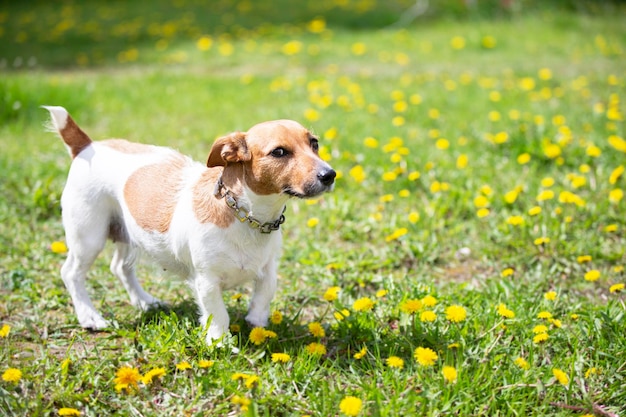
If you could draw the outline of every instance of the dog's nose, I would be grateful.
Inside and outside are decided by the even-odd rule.
[[[327,186],[332,185],[336,176],[336,172],[333,169],[329,168],[321,171],[317,174],[317,176],[321,183]]]

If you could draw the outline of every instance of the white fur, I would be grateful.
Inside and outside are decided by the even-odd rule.
[[[211,223],[200,223],[194,214],[192,206],[194,187],[206,167],[187,158],[183,170],[184,184],[177,197],[177,204],[167,232],[161,233],[140,227],[131,214],[124,197],[124,188],[130,176],[141,167],[170,159],[178,153],[170,149],[153,146],[144,148],[145,153],[125,153],[99,142],[91,142],[73,160],[62,197],[63,219],[69,253],[61,271],[64,282],[71,296],[79,322],[84,328],[101,329],[110,326],[92,304],[85,287],[87,271],[103,248],[109,235],[109,226],[114,218],[120,222],[128,237],[127,241],[117,242],[110,270],[119,278],[130,297],[132,304],[144,310],[161,302],[143,290],[135,275],[134,267],[139,251],[145,252],[167,269],[187,279],[194,292],[200,311],[202,324],[208,326],[206,339],[209,343],[221,337],[229,328],[229,318],[222,297],[222,291],[252,280],[255,286],[246,320],[253,326],[266,326],[277,281],[277,265],[282,243],[281,230],[266,235],[236,220],[225,229]],[[238,198],[240,203],[251,209],[251,214],[264,222],[278,218],[289,197],[285,194],[257,195],[245,186]],[[45,107],[50,111],[54,126],[59,133],[66,125],[69,116],[63,107]]]

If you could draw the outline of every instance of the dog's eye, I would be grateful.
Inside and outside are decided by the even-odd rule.
[[[313,151],[317,152],[319,149],[319,145],[317,140],[313,139],[312,141],[311,139],[311,147]]]
[[[288,153],[289,152],[285,149],[281,147],[275,148],[277,149],[272,150],[270,154],[274,157],[276,157],[278,158],[286,156]]]

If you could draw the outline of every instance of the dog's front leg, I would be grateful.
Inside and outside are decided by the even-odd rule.
[[[221,338],[229,329],[229,317],[222,296],[222,291],[217,277],[210,277],[203,274],[198,274],[194,280],[194,288],[201,315],[200,320],[201,323],[206,329],[207,323],[210,323],[207,330],[206,341],[209,344]]]
[[[263,327],[267,326],[270,313],[270,303],[276,291],[277,283],[276,261],[272,261],[263,269],[263,275],[259,276],[256,281],[253,296],[252,296],[246,320],[252,327]]]

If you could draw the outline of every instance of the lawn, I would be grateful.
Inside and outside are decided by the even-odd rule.
[[[297,8],[287,1],[158,1],[0,2],[0,386],[0,414],[13,416],[104,415],[394,416],[437,415],[532,416],[626,416],[626,128],[626,8],[621,3],[513,1],[510,9],[497,2],[430,2],[355,0],[302,1]],[[146,260],[138,270],[145,288],[170,306],[143,314],[133,309],[109,270],[110,249],[95,262],[88,284],[96,305],[114,325],[105,332],[87,332],[79,326],[59,273],[65,254],[59,202],[70,160],[61,140],[44,130],[47,115],[40,105],[62,105],[94,140],[116,137],[173,147],[203,162],[215,138],[265,120],[288,118],[297,120],[320,135],[320,154],[339,172],[335,190],[315,200],[291,200],[287,208],[279,283],[269,327],[251,330],[244,321],[250,289],[225,293],[233,334],[221,348],[206,345],[190,289]]]

